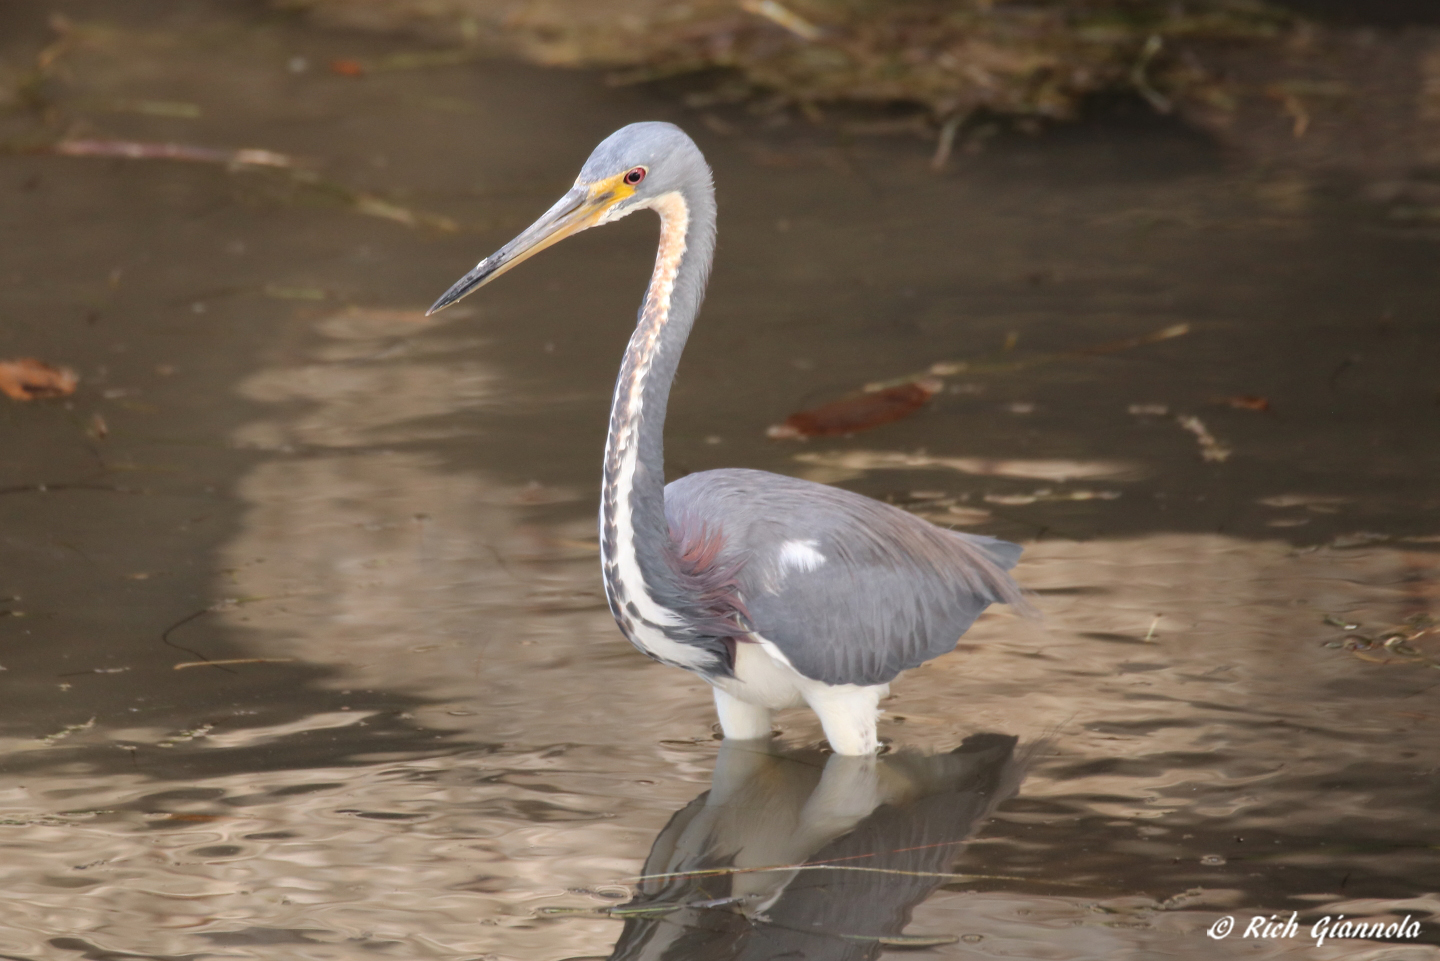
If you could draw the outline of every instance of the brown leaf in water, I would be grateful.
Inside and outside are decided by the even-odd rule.
[[[348,77],[360,77],[365,75],[366,71],[365,66],[357,60],[351,59],[336,59],[329,62],[329,69],[335,74]]]
[[[12,360],[0,361],[0,391],[12,399],[22,401],[69,396],[74,393],[78,380],[78,374],[67,368],[58,368],[33,358],[19,358]]]
[[[1262,412],[1270,411],[1270,403],[1267,397],[1257,395],[1239,395],[1224,398],[1220,401],[1233,408]]]
[[[944,386],[938,379],[922,379],[856,395],[793,414],[782,423],[767,428],[767,436],[777,439],[800,439],[814,437],[846,435],[873,428],[906,417],[921,407]]]

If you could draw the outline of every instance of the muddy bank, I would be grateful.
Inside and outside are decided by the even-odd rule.
[[[969,3],[843,3],[836,0],[649,2],[614,3],[568,0],[276,0],[327,25],[416,34],[451,48],[506,55],[549,66],[606,69],[609,83],[626,84],[707,73],[676,94],[701,111],[738,103],[773,116],[788,109],[816,124],[837,124],[851,133],[920,133],[936,143],[939,162],[954,148],[977,150],[999,124],[1034,133],[1050,122],[1075,120],[1095,96],[1128,96],[1215,137],[1251,161],[1400,175],[1440,165],[1440,32],[1422,26],[1426,17],[1402,5],[1358,5],[1347,22],[1333,3],[1297,6],[1332,18],[1328,27],[1280,6],[1227,2],[1172,4],[1129,2],[1024,5],[977,0]],[[1355,24],[1358,16],[1408,29],[1377,30]],[[884,114],[856,117],[856,106]],[[1399,193],[1427,195],[1411,184]]]
[[[1279,9],[1256,3],[1201,2],[1186,6],[1145,3],[1030,4],[917,2],[894,4],[801,0],[784,4],[769,0],[706,0],[696,3],[505,2],[468,0],[442,5],[401,0],[371,2],[298,0],[329,22],[418,29],[464,42],[486,43],[547,65],[622,68],[619,80],[634,81],[716,68],[731,68],[743,84],[813,107],[822,103],[915,104],[941,119],[981,110],[1018,115],[1070,118],[1088,93],[1132,88],[1168,112],[1178,99],[1204,101],[1219,97],[1214,80],[1192,56],[1196,42],[1277,43],[1294,19]]]

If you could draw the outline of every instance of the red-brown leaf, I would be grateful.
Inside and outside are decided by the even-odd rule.
[[[906,383],[849,397],[793,414],[782,423],[768,428],[767,436],[778,439],[793,439],[846,435],[869,429],[904,418],[921,407],[943,387],[939,380],[928,379]]]
[[[74,393],[78,380],[77,373],[67,368],[58,368],[33,358],[19,358],[11,360],[0,361],[0,391],[12,399],[23,401],[69,396]]]

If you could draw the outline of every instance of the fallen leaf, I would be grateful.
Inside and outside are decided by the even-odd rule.
[[[348,77],[361,77],[365,75],[366,69],[364,65],[355,59],[336,59],[329,62],[329,69],[335,74]]]
[[[1219,399],[1219,402],[1236,409],[1250,410],[1260,412],[1270,411],[1270,403],[1267,397],[1256,395],[1238,395]]]
[[[74,393],[79,376],[70,368],[58,368],[33,358],[18,358],[13,360],[0,361],[0,391],[12,399],[22,401],[69,396]]]
[[[829,436],[842,436],[869,429],[900,419],[919,409],[944,386],[935,379],[923,379],[856,395],[793,414],[782,423],[767,428],[767,436],[776,439],[798,439]]]

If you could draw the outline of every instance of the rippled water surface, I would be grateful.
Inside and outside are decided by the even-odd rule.
[[[0,158],[0,357],[37,356],[81,373],[70,402],[0,403],[0,957],[20,959],[870,958],[907,949],[942,958],[1439,958],[1440,639],[1423,618],[1437,613],[1440,447],[1436,388],[1439,236],[1369,206],[1332,178],[1246,168],[1183,130],[1122,118],[1038,139],[1003,137],[931,174],[926,144],[684,109],[672,91],[607,87],[596,78],[485,62],[394,65],[356,78],[326,68],[341,57],[373,65],[414,45],[314,31],[237,6],[17,4],[0,10],[0,63],[12,78],[54,39],[51,11],[71,18],[62,69],[45,80],[49,135],[267,149],[304,160],[297,171],[12,152]],[[593,522],[610,385],[654,250],[654,222],[639,217],[568,242],[437,318],[420,313],[448,284],[552,203],[598,138],[630,120],[670,118],[693,132],[716,169],[722,221],[714,284],[671,401],[671,472],[746,465],[828,481],[1027,546],[1017,573],[1044,619],[988,614],[952,653],[897,682],[880,729],[893,750],[870,765],[825,755],[809,714],[786,712],[772,752],[722,748],[704,684],[638,656],[616,632],[600,591]],[[948,361],[945,392],[913,418],[847,438],[781,444],[764,431],[793,411]],[[1424,922],[1418,939],[1312,941],[1310,922],[1333,915]],[[1297,912],[1296,938],[1207,938],[1214,921]],[[781,865],[787,870],[637,879],[639,875]],[[1183,337],[1123,344],[1184,323]]]

